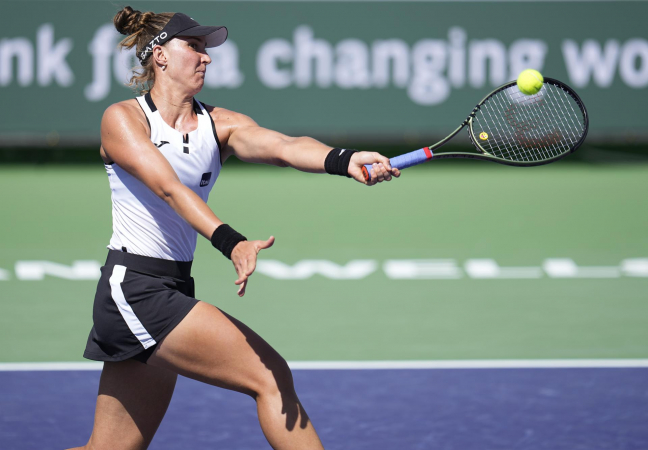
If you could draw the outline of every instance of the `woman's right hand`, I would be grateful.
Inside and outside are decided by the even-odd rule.
[[[392,177],[400,177],[400,170],[396,168],[391,168],[390,159],[376,152],[368,152],[362,151],[353,154],[349,163],[348,170],[349,175],[357,181],[366,185],[371,186],[384,181],[391,181]],[[371,177],[369,181],[364,178],[363,170],[366,164],[372,164]]]
[[[234,283],[239,286],[238,294],[241,298],[245,293],[248,279],[252,274],[256,268],[257,256],[260,250],[269,248],[274,244],[275,238],[272,236],[267,240],[241,241],[233,248],[231,255],[231,259],[239,278]]]

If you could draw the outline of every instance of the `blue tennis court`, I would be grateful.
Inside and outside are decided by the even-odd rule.
[[[327,449],[446,449],[450,450],[519,449],[583,450],[598,449],[624,450],[648,448],[648,368],[617,368],[430,369],[356,370],[294,370],[297,389]],[[0,371],[0,449],[59,449],[85,444],[92,426],[95,399],[100,371]],[[171,405],[150,448],[157,450],[211,448],[246,450],[268,448],[257,421],[254,402],[250,398],[180,377]]]

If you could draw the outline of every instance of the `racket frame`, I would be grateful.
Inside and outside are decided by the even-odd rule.
[[[473,126],[473,120],[486,101],[501,91],[516,85],[516,81],[511,81],[506,83],[492,91],[477,104],[461,125],[446,137],[433,145],[424,148],[429,155],[427,159],[420,162],[424,162],[434,159],[443,159],[454,158],[473,159],[489,161],[511,166],[526,167],[537,166],[547,164],[560,159],[573,152],[581,146],[587,135],[589,127],[589,117],[584,104],[576,92],[571,87],[560,81],[552,78],[544,77],[544,84],[551,84],[565,90],[577,103],[583,115],[584,125],[584,132],[580,138],[568,151],[547,159],[531,161],[514,161],[498,157],[491,154],[480,145],[474,133]],[[467,125],[470,140],[473,145],[480,153],[460,152],[451,152],[435,154],[433,152],[447,143],[462,130]],[[370,165],[365,165],[362,169],[365,180],[370,181]]]

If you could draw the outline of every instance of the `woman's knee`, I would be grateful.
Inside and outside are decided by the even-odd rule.
[[[265,366],[264,370],[258,374],[255,385],[253,389],[255,396],[263,395],[267,396],[274,395],[279,395],[283,397],[294,395],[294,387],[292,374],[287,362],[280,355],[276,354],[270,361],[263,361]]]

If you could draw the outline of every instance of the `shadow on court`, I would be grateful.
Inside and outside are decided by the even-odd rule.
[[[294,372],[297,390],[327,449],[455,449],[460,450],[531,449],[564,450],[591,449],[647,449],[648,443],[648,368],[604,368],[596,369],[321,370],[298,370]],[[99,372],[92,371],[0,372],[0,449],[60,449],[85,443],[91,431]],[[257,422],[254,401],[246,396],[209,386],[180,377],[171,405],[150,448],[155,450],[211,448],[246,450],[268,448]]]

